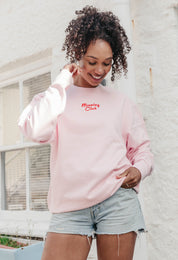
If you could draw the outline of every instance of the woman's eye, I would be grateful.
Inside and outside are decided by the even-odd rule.
[[[112,64],[111,63],[104,63],[104,66],[108,66]]]
[[[89,62],[89,65],[95,65],[96,63],[97,62],[92,63],[94,62]]]
[[[96,65],[96,62],[89,62],[88,61],[89,65],[93,66]],[[110,66],[111,64],[111,62],[107,63],[103,63],[104,66]]]

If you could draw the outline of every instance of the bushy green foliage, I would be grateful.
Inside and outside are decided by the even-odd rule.
[[[27,246],[27,244],[23,244],[11,239],[11,238],[6,237],[8,236],[4,236],[0,235],[0,244],[3,245],[11,247],[18,248],[25,246]]]

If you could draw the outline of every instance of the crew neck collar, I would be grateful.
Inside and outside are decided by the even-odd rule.
[[[99,84],[98,86],[94,87],[81,87],[74,84],[73,83],[73,87],[75,87],[75,88],[80,90],[81,88],[81,90],[85,89],[88,90],[92,90],[97,89],[103,85]]]

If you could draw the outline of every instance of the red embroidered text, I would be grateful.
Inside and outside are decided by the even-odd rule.
[[[96,103],[90,104],[84,103],[80,106],[85,108],[85,111],[95,110],[101,106],[98,104],[94,104]]]

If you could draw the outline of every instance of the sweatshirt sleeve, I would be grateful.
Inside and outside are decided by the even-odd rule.
[[[136,167],[141,172],[142,180],[147,176],[150,175],[153,168],[153,154],[151,153],[150,146],[150,141],[148,136],[143,118],[140,112],[135,104],[131,102],[130,104],[130,108],[128,109],[128,113],[130,113],[130,116],[128,116],[129,122],[129,126],[128,131],[126,137],[127,156],[131,163],[132,163],[133,167]]]
[[[63,69],[57,77],[51,86],[44,92],[35,95],[30,104],[25,108],[20,117],[18,121],[18,125],[22,131],[23,135],[35,142],[44,143],[48,143],[52,142],[54,136],[55,128],[57,121],[59,115],[63,113],[66,105],[66,88],[73,84],[72,74],[67,70]]]

